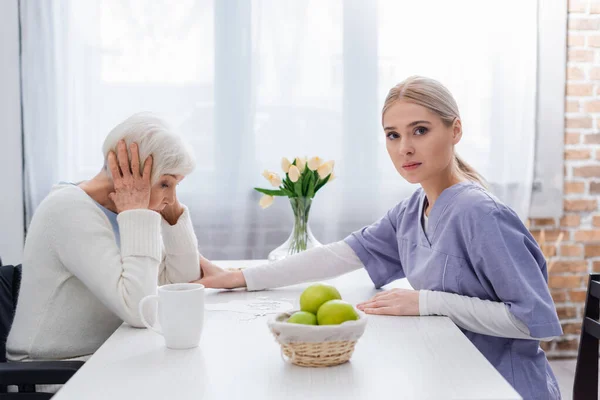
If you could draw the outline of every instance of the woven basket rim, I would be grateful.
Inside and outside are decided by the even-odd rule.
[[[354,307],[355,311],[359,314],[359,319],[357,320],[346,321],[341,324],[333,325],[312,325],[294,324],[295,329],[303,329],[307,331],[318,329],[322,331],[328,330],[333,331],[339,330],[351,326],[355,326],[362,325],[366,324],[368,319],[367,315],[363,312]],[[271,319],[268,322],[269,326],[278,326],[287,325],[289,324],[283,320],[287,320],[291,315],[301,310],[296,309],[277,314]]]

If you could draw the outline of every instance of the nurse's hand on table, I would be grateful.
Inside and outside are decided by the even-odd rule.
[[[202,278],[199,280],[193,281],[193,283],[199,283],[203,285],[207,288],[214,288],[231,289],[247,286],[242,271],[228,271],[221,268],[211,262],[207,259],[201,256],[200,259],[200,265],[202,272]]]
[[[379,293],[369,300],[358,304],[356,308],[368,314],[390,315],[405,316],[416,316],[420,315],[419,310],[419,291],[403,289],[391,289]]]

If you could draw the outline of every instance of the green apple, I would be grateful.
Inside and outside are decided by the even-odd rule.
[[[317,317],[312,313],[307,312],[303,311],[298,311],[291,315],[289,319],[286,321],[289,323],[304,324],[309,325],[317,325]]]
[[[336,325],[348,321],[359,319],[359,315],[350,303],[340,300],[330,300],[323,304],[319,309],[317,315],[317,320],[319,325]]]
[[[334,286],[320,283],[311,285],[303,291],[300,297],[300,306],[301,310],[317,314],[319,308],[323,304],[328,301],[337,299],[341,300],[341,296],[338,290]]]

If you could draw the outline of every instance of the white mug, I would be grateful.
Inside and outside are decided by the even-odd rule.
[[[198,346],[203,328],[205,296],[203,285],[194,283],[180,283],[160,286],[158,290],[158,295],[145,296],[139,303],[139,311],[143,324],[148,328],[162,335],[165,339],[166,347],[173,349],[188,349]],[[144,315],[144,305],[151,300],[158,300],[158,319],[161,329],[149,324]]]

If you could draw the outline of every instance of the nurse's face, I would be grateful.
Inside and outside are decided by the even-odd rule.
[[[390,157],[395,167],[402,177],[411,183],[419,183],[451,173],[454,151],[454,146],[460,139],[462,132],[460,120],[456,119],[451,126],[447,126],[438,115],[423,106],[403,101],[398,101],[389,108],[383,116],[383,124],[387,150]]]

